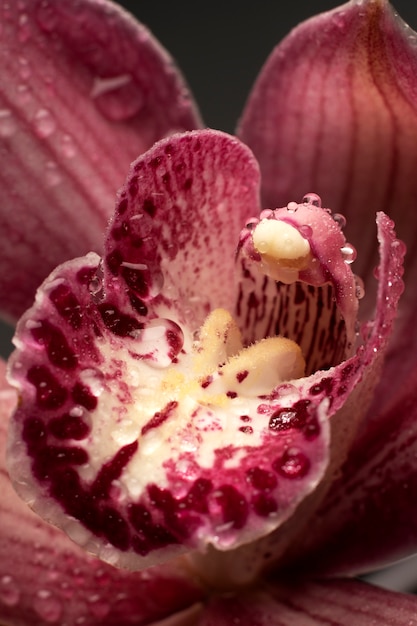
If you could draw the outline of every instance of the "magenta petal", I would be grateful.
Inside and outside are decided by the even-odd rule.
[[[64,260],[94,250],[101,251],[103,232],[113,209],[115,192],[122,183],[131,161],[162,137],[177,131],[198,127],[200,122],[184,83],[167,54],[145,29],[124,11],[107,1],[87,0],[82,2],[0,2],[2,54],[0,64],[2,83],[0,91],[0,135],[3,153],[0,181],[0,228],[3,234],[0,288],[0,305],[9,319],[19,315],[31,302],[36,288],[53,267]]]
[[[414,173],[417,167],[417,148],[414,139],[417,133],[417,54],[412,32],[395,14],[388,2],[350,2],[299,25],[274,51],[264,67],[249,99],[240,124],[239,135],[251,148],[259,161],[262,170],[264,205],[275,207],[292,199],[299,200],[307,191],[314,189],[322,198],[325,205],[346,216],[348,238],[360,251],[356,266],[363,278],[371,274],[376,257],[376,249],[370,231],[372,216],[382,210],[395,220],[399,237],[407,243],[415,241],[417,220],[413,215],[417,199],[417,182]],[[406,262],[414,265],[413,257]]]
[[[305,584],[286,585],[267,588],[263,591],[237,594],[228,594],[223,597],[214,597],[200,618],[199,626],[228,626],[232,624],[243,626],[325,626],[330,624],[340,626],[401,626],[414,624],[417,610],[417,597],[387,591],[356,581],[336,580],[327,582],[313,582]]]
[[[0,505],[0,622],[20,626],[42,626],[65,623],[69,626],[84,623],[91,625],[108,625],[147,624],[181,610],[197,601],[201,594],[193,582],[187,579],[182,564],[165,566],[163,570],[156,568],[144,575],[118,570],[101,562],[85,553],[62,533],[41,520],[18,498],[11,485],[5,467],[5,439],[8,417],[16,401],[15,392],[4,384],[4,366],[0,363],[2,371],[0,383]]]

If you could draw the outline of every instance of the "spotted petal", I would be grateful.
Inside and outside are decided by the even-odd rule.
[[[303,626],[322,626],[335,623],[339,626],[372,626],[376,624],[383,626],[401,626],[405,624],[414,625],[417,608],[417,599],[413,596],[386,591],[356,581],[336,580],[325,582],[312,582],[305,584],[285,585],[266,588],[262,591],[248,592],[244,594],[228,594],[223,597],[214,597],[201,617],[200,626],[227,626],[231,624],[239,624],[243,626],[282,626],[303,624]]]
[[[61,532],[41,520],[18,498],[11,485],[5,467],[5,453],[6,433],[9,416],[16,402],[15,392],[4,382],[4,364],[1,363],[0,390],[0,486],[2,496],[0,506],[0,622],[20,626],[44,626],[48,624],[65,623],[71,626],[84,622],[92,625],[137,624],[147,624],[176,613],[199,600],[201,591],[187,578],[182,564],[165,566],[163,571],[155,569],[145,575],[124,572],[107,565],[88,555]]]
[[[3,234],[0,280],[1,308],[9,318],[18,316],[29,306],[40,283],[58,263],[91,250],[102,251],[103,233],[113,209],[115,192],[124,180],[130,162],[159,139],[172,132],[199,127],[199,119],[183,81],[167,54],[144,28],[117,6],[105,0],[86,0],[82,3],[55,0],[11,2],[1,0],[0,5],[1,38],[0,141],[2,156],[2,170],[0,178],[0,228]]]

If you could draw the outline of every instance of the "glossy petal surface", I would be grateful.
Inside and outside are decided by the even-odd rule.
[[[330,624],[340,626],[373,626],[377,624],[383,626],[402,626],[406,624],[412,626],[416,623],[417,599],[413,596],[398,594],[375,588],[362,583],[351,581],[329,581],[271,588],[262,591],[214,598],[199,621],[197,626],[227,626],[234,624],[245,626],[325,626]]]
[[[144,575],[127,573],[107,565],[90,556],[80,549],[61,532],[44,522],[27,507],[16,494],[11,486],[5,466],[5,442],[8,419],[16,400],[15,391],[5,385],[4,378],[4,365],[1,363],[0,398],[0,482],[2,496],[0,506],[0,622],[17,626],[59,624],[74,626],[84,620],[92,625],[147,624],[181,610],[199,600],[200,593],[197,587],[186,579],[184,568],[180,565],[166,565],[163,570],[155,569]]]
[[[113,209],[115,193],[123,181],[131,161],[162,137],[173,132],[199,127],[199,120],[184,83],[167,54],[144,28],[114,4],[105,1],[87,0],[83,3],[39,0],[9,3],[3,0],[0,4],[1,38],[0,72],[3,78],[0,93],[0,146],[3,164],[0,179],[0,227],[4,235],[1,265],[0,306],[9,318],[19,316],[29,305],[40,282],[58,263],[91,250],[101,251],[103,233]]]

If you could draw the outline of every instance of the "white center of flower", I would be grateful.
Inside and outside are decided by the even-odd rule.
[[[311,259],[311,251],[309,242],[300,233],[295,227],[281,220],[263,219],[259,223],[254,230],[252,236],[255,249],[261,256],[265,272],[267,274],[276,280],[288,284],[297,280],[299,271],[307,268]]]

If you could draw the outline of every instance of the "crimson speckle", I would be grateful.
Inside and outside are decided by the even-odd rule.
[[[253,434],[253,428],[250,426],[244,426],[239,428],[239,431],[246,434]]]
[[[213,487],[212,483],[209,479],[199,478],[194,482],[187,495],[182,502],[187,508],[202,513],[208,513],[208,508],[207,497]]]
[[[68,413],[59,417],[54,418],[48,422],[48,431],[55,437],[62,440],[69,439],[82,440],[90,433],[90,427],[84,422],[82,418],[69,415]]]
[[[121,253],[118,249],[115,249],[109,253],[106,258],[106,262],[107,266],[113,275],[118,275],[120,267],[123,262],[123,257]]]
[[[269,491],[273,489],[277,486],[277,479],[275,475],[271,472],[258,467],[254,467],[247,470],[246,475],[249,483],[256,489],[264,491]]]
[[[42,320],[39,325],[31,329],[31,334],[38,343],[44,346],[50,362],[54,365],[62,369],[72,370],[77,366],[78,360],[73,351],[69,348],[67,340],[61,330],[46,320]]]
[[[122,267],[121,274],[126,283],[130,289],[134,292],[140,297],[144,297],[148,295],[150,278],[145,271],[128,267]]]
[[[234,399],[236,398],[238,394],[236,392],[232,391],[228,391],[226,394],[228,398]]]
[[[102,303],[98,308],[105,326],[114,334],[122,337],[126,337],[130,335],[134,332],[143,328],[143,324],[133,317],[123,313],[116,307],[107,303]]]
[[[144,212],[145,212],[152,217],[155,215],[156,211],[156,207],[152,199],[148,198],[144,200],[142,207]]]
[[[269,495],[262,493],[254,495],[251,501],[254,510],[257,515],[261,517],[267,517],[273,513],[277,512],[278,506],[276,500]]]
[[[244,370],[240,372],[239,371],[236,375],[236,378],[239,383],[242,383],[247,377],[249,373],[249,371],[248,370]]]
[[[46,366],[40,365],[35,365],[28,370],[27,377],[28,381],[36,387],[36,402],[40,408],[49,409],[56,409],[61,407],[67,399],[67,390],[61,386]]]
[[[223,523],[231,523],[234,529],[241,529],[246,523],[249,511],[248,504],[243,494],[240,493],[236,488],[231,485],[222,485],[216,492],[216,500],[222,509],[223,519]]]
[[[148,309],[146,305],[134,292],[130,291],[129,290],[128,296],[129,294],[129,299],[132,306],[137,313],[142,316],[146,316],[148,312]]]
[[[183,186],[183,189],[186,191],[190,190],[190,189],[192,185],[192,178],[187,178]]]
[[[146,434],[151,429],[157,428],[169,418],[178,406],[178,401],[171,401],[160,411],[156,412],[152,418],[143,426],[141,432],[142,436]]]
[[[60,284],[49,293],[49,297],[61,317],[70,324],[73,329],[78,330],[81,326],[83,318],[80,305],[77,299],[69,287],[64,284]]]
[[[39,418],[30,417],[26,419],[23,426],[22,436],[27,446],[29,453],[32,454],[40,447],[44,446],[46,442],[46,428],[44,422]]]
[[[105,507],[101,513],[101,531],[109,542],[120,550],[124,551],[128,549],[130,545],[130,534],[128,525],[121,515],[113,507]]]
[[[273,469],[279,474],[287,478],[293,479],[302,478],[307,474],[310,468],[310,461],[306,455],[300,451],[289,449],[282,456],[274,461],[272,465]]]
[[[74,386],[71,393],[73,399],[75,403],[81,405],[88,410],[91,411],[95,409],[97,405],[97,398],[92,393],[90,389],[86,386],[78,382]]]
[[[119,215],[121,215],[125,213],[128,207],[128,202],[127,198],[122,198],[119,203],[117,208]]]

